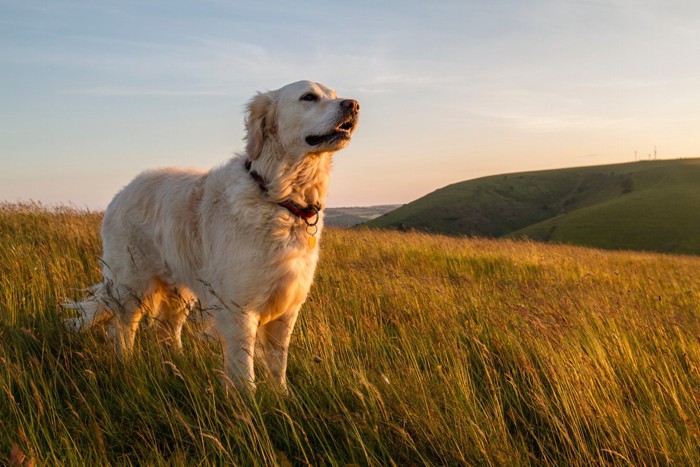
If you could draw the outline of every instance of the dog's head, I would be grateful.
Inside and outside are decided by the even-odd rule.
[[[357,125],[359,114],[359,103],[352,99],[338,98],[333,90],[322,84],[308,81],[299,81],[277,90],[258,94],[251,100],[247,108],[246,128],[247,154],[251,160],[258,158],[267,144],[271,145],[269,150],[298,158],[308,154],[337,151],[347,146]]]

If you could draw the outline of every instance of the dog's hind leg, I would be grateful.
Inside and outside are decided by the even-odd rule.
[[[114,339],[118,353],[128,356],[132,352],[135,339],[135,335],[141,320],[148,308],[153,308],[158,303],[153,303],[156,299],[153,292],[153,284],[149,284],[148,288],[144,290],[138,290],[121,284],[112,286],[110,292],[108,300],[110,309],[114,310],[114,319],[112,323],[114,332]]]
[[[135,339],[135,335],[140,321],[144,313],[141,299],[138,301],[129,299],[120,304],[121,310],[116,313],[114,324],[114,340],[118,354],[129,356],[132,352]]]
[[[156,319],[161,341],[172,344],[178,349],[182,349],[181,333],[190,311],[194,305],[194,298],[190,292],[183,288],[179,288],[164,286],[159,287],[158,295],[160,295],[156,310]]]
[[[65,308],[79,311],[79,317],[65,319],[64,323],[67,328],[77,331],[85,330],[100,323],[107,322],[109,327],[109,333],[116,345],[117,351],[122,354],[129,354],[133,346],[136,331],[139,323],[144,313],[144,307],[152,304],[153,299],[151,291],[138,292],[131,288],[123,285],[116,285],[110,279],[90,288],[91,296],[80,302],[70,301],[61,305]]]

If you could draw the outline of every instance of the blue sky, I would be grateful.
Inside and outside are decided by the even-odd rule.
[[[660,157],[699,157],[700,149],[700,1],[553,0],[304,2],[300,1],[156,1],[0,0],[0,200],[34,199],[49,203],[66,202],[103,209],[114,193],[145,168],[172,165],[207,168],[221,163],[243,148],[243,105],[252,94],[302,79],[320,81],[362,102],[361,124],[350,147],[336,155],[328,205],[343,206],[407,202],[447,184],[485,175],[507,172],[628,161],[658,151]]]

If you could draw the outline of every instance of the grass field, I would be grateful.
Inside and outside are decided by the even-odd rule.
[[[4,205],[0,210],[0,461],[30,459],[37,465],[215,465],[225,463],[249,465],[418,465],[422,464],[525,465],[700,465],[700,257],[615,252],[505,240],[479,240],[397,232],[325,230],[318,276],[293,335],[289,367],[290,395],[286,398],[273,394],[263,380],[253,401],[245,401],[220,386],[218,346],[199,337],[195,323],[187,324],[182,355],[163,347],[148,328],[138,334],[136,356],[127,362],[118,359],[101,330],[73,335],[62,328],[61,320],[68,315],[56,304],[99,279],[99,215],[62,209],[52,214],[39,207]]]
[[[497,237],[525,237],[546,242],[575,244],[600,248],[656,251],[700,255],[700,217],[697,213],[700,205],[700,159],[676,159],[541,171],[492,176],[458,183],[443,188],[366,223],[370,227],[418,230],[435,233]]]

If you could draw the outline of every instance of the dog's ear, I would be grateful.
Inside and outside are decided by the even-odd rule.
[[[260,156],[266,139],[274,134],[276,130],[275,119],[275,103],[273,94],[269,92],[267,93],[259,93],[249,101],[247,108],[245,125],[247,132],[246,139],[247,143],[246,148],[247,155],[250,160],[254,160]]]

